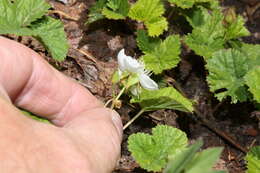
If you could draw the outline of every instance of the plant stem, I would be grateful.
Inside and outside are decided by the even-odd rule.
[[[115,109],[114,108],[116,101],[118,101],[121,96],[124,92],[126,88],[127,87],[123,87],[119,93],[116,97],[115,100],[114,98],[111,106],[111,109]]]
[[[209,121],[205,118],[204,118],[203,114],[199,111],[196,105],[193,106],[196,116],[201,123],[201,124],[205,126],[210,130],[214,132],[214,133],[218,135],[225,140],[234,147],[241,151],[241,152],[246,153],[248,152],[248,149],[242,146],[235,140],[231,137],[225,132],[221,130],[216,128],[216,124]],[[181,94],[187,98],[188,98],[186,94],[181,87],[178,82],[173,79],[169,77],[173,83],[173,84]],[[211,117],[213,117],[213,114],[211,114]],[[216,111],[216,109],[213,110]]]
[[[124,130],[136,120],[141,114],[145,112],[144,108],[143,110],[142,108],[134,117],[123,126],[123,130]]]

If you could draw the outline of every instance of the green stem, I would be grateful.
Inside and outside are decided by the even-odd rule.
[[[124,125],[123,130],[124,130],[136,120],[139,116],[145,112],[145,109],[141,109],[131,120]]]
[[[111,106],[111,109],[113,109],[115,105],[115,102],[118,101],[121,96],[124,92],[126,88],[127,87],[123,87],[115,99],[114,98]]]

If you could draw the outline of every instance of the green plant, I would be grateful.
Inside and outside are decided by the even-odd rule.
[[[222,150],[223,149],[218,147],[216,148],[212,148],[204,150],[200,152],[198,152],[199,148],[203,145],[202,141],[198,141],[185,150],[184,150],[176,155],[173,159],[168,162],[167,166],[163,172],[164,173],[202,173],[200,172],[207,173],[226,173],[226,171],[218,170],[212,170],[212,167],[216,161],[217,161],[220,156]]]
[[[149,171],[160,171],[164,168],[164,173],[199,173],[203,172],[208,173],[225,173],[225,171],[215,171],[211,170],[213,165],[219,157],[222,150],[221,148],[213,148],[205,150],[198,152],[199,148],[202,146],[202,142],[200,141],[193,145],[187,148],[187,138],[185,133],[178,129],[168,126],[163,125],[159,125],[152,129],[152,135],[141,133],[133,134],[129,137],[128,142],[128,148],[132,155],[139,164],[143,168]]]
[[[39,40],[46,48],[56,60],[64,60],[66,56],[68,49],[68,44],[66,39],[66,35],[63,28],[63,24],[59,20],[46,16],[45,15],[50,7],[50,5],[43,0],[18,0],[14,1],[8,0],[0,0],[0,14],[1,12],[0,21],[0,34],[15,34],[21,36],[32,36]]]
[[[160,125],[152,129],[152,135],[141,133],[133,134],[129,137],[128,142],[128,148],[132,155],[140,165],[143,168],[149,171],[159,171],[166,166],[168,160],[186,148],[188,141],[185,133],[178,129],[168,126]]]
[[[246,44],[241,41],[241,37],[249,36],[250,32],[244,27],[245,22],[242,16],[237,15],[232,7],[225,14],[219,5],[217,0],[138,0],[132,4],[124,0],[125,7],[120,7],[119,1],[113,1],[112,5],[110,0],[99,0],[90,11],[88,23],[101,19],[107,18],[111,20],[123,20],[128,18],[143,24],[144,29],[135,31],[137,44],[142,53],[138,60],[126,55],[120,51],[118,58],[119,68],[115,73],[112,80],[114,84],[117,84],[121,90],[113,99],[111,108],[113,108],[119,100],[122,94],[127,94],[130,98],[131,103],[138,103],[141,109],[124,127],[125,129],[136,119],[142,114],[147,111],[153,111],[161,109],[171,109],[191,113],[196,112],[196,102],[188,99],[182,91],[177,82],[173,78],[174,87],[169,84],[166,79],[165,71],[171,70],[177,67],[182,57],[181,52],[187,52],[192,49],[192,54],[202,57],[205,63],[205,67],[208,73],[207,80],[210,90],[220,102],[230,97],[232,103],[248,101],[260,103],[260,45]],[[178,171],[193,173],[202,172],[223,172],[210,170],[213,163],[219,156],[220,149],[210,149],[196,155],[194,148],[187,152],[183,151],[182,155],[176,156],[177,162],[189,155],[188,153],[193,153],[194,157],[188,158],[187,165],[183,164],[176,165],[174,164],[168,165],[169,170],[177,168],[182,168]],[[145,169],[157,171],[164,167],[169,160],[164,156],[163,164],[149,165],[154,156],[158,156],[158,152],[153,153],[151,144],[160,143],[152,137],[140,133],[137,138],[130,137],[130,150],[135,150],[135,147],[131,147],[133,143],[137,144],[141,146],[145,145],[150,147],[139,147],[140,156],[133,151],[133,156],[139,163]],[[207,166],[208,170],[201,170],[199,166],[189,166],[188,162],[194,165],[204,164],[204,159]],[[105,8],[121,14],[121,18],[115,16],[109,13],[104,13]],[[175,29],[176,26],[185,28],[185,32],[178,35]],[[212,155],[211,160],[205,160],[206,155]],[[178,19],[186,19],[186,21],[181,23]],[[151,142],[146,144],[145,139]],[[167,139],[157,138],[163,141]],[[178,24],[173,25],[174,21]],[[120,12],[120,8],[124,13]]]
[[[247,169],[249,169],[245,172],[250,173],[256,173],[260,172],[260,146],[256,146],[252,148],[251,148],[249,152],[247,154],[245,159],[247,162]]]

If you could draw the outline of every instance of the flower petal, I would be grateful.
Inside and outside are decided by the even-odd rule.
[[[125,52],[123,48],[118,54],[118,59],[119,69],[122,71],[130,71],[128,72],[136,73],[143,70],[144,68],[144,66],[135,59],[130,56],[125,55]]]
[[[124,49],[121,49],[119,52],[117,57],[119,68],[121,71],[125,71],[126,69],[125,64],[125,60],[124,60],[126,57]]]
[[[143,88],[149,90],[157,90],[158,88],[158,87],[157,83],[150,78],[147,74],[143,73],[139,74],[140,83]]]

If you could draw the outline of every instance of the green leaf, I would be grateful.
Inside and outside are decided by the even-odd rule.
[[[43,0],[16,0],[12,2],[9,0],[1,0],[0,3],[0,34],[5,34],[10,33],[9,30],[13,31],[12,32],[20,30],[21,28],[29,26],[32,22],[40,18],[47,12],[50,7],[50,5]]]
[[[259,103],[260,103],[260,66],[257,66],[257,67],[251,70],[246,74],[245,79],[246,83],[249,88],[249,90],[253,95],[254,99]]]
[[[222,150],[222,148],[213,148],[205,150],[201,151],[203,152],[196,153],[202,145],[202,141],[198,141],[187,149],[176,155],[168,164],[165,170],[164,169],[164,173],[215,173],[225,173],[225,171],[218,171],[212,170],[212,167],[219,157]]]
[[[0,0],[0,14],[1,12],[0,21],[0,34],[12,34],[29,36],[33,36],[37,39],[42,42],[48,51],[50,52],[54,59],[59,60],[64,60],[68,51],[68,45],[62,23],[58,20],[48,17],[42,16],[47,12],[50,7],[44,0],[17,0],[12,2],[9,0]]]
[[[168,22],[167,22],[165,17],[162,16],[165,11],[163,4],[161,0],[138,0],[130,9],[128,16],[133,19],[139,21],[144,22],[148,30],[148,34],[151,36],[157,36],[163,33],[163,31],[168,29]]]
[[[186,134],[179,129],[168,126],[163,125],[159,125],[152,129],[152,136],[144,133],[139,133],[131,135],[128,139],[128,148],[135,160],[139,163],[141,167],[149,171],[159,171],[166,166],[169,156],[173,157],[180,152],[185,149],[188,141]]]
[[[140,97],[131,100],[132,103],[139,103],[144,110],[146,111],[150,111],[164,109],[172,109],[187,112],[192,112],[193,110],[193,103],[188,99],[181,95],[177,90],[172,87],[168,87],[157,90],[150,91],[146,90],[143,90],[139,96]]]
[[[209,148],[211,149],[204,150],[201,152],[196,154],[192,161],[188,163],[187,167],[185,169],[185,173],[199,173],[203,172],[207,173],[216,172],[212,170],[212,168],[220,156],[221,152],[222,152],[222,148]]]
[[[260,66],[260,44],[255,44],[257,45],[251,44],[242,43],[238,49],[239,50],[246,56],[247,56],[249,60],[248,64],[249,63],[250,68],[254,68],[256,66]]]
[[[209,59],[212,55],[215,52],[225,47],[224,46],[225,41],[224,39],[225,29],[222,23],[223,17],[221,11],[217,10],[212,11],[211,15],[207,9],[200,7],[202,8],[197,8],[198,11],[192,12],[198,17],[192,16],[188,16],[189,20],[188,20],[193,27],[195,27],[192,32],[185,37],[185,43],[197,54],[204,57],[205,59]]]
[[[34,120],[45,123],[50,124],[52,124],[50,121],[44,118],[37,116],[30,112],[23,110],[21,110],[22,113],[30,118],[32,118]]]
[[[195,1],[196,0],[168,0],[170,3],[175,4],[175,5],[184,9],[186,8],[190,8],[194,5]]]
[[[247,162],[247,169],[248,169],[246,173],[259,173],[260,171],[260,146],[256,146],[252,148],[251,148],[249,152],[247,154],[245,159]]]
[[[138,30],[137,33],[137,44],[139,48],[140,49],[141,49],[143,53],[149,53],[153,52],[153,51],[157,45],[158,46],[161,42],[161,40],[159,38],[149,37],[146,31],[144,30]]]
[[[97,1],[89,10],[88,19],[86,23],[87,24],[89,24],[102,19],[105,18],[103,14],[102,13],[103,8],[106,7],[107,0],[97,0]]]
[[[168,37],[162,42],[156,46],[152,52],[148,51],[145,55],[141,57],[145,64],[145,68],[152,71],[156,74],[158,74],[162,72],[163,70],[170,69],[176,67],[180,60],[179,56],[180,52],[180,40],[179,36],[175,35],[172,35]]]
[[[215,95],[220,101],[229,96],[231,97],[232,103],[236,103],[238,101],[246,101],[247,99],[247,94],[246,89],[244,86],[244,77],[246,74],[249,68],[248,62],[248,58],[245,55],[238,51],[234,49],[230,49],[228,50],[221,50],[215,53],[212,58],[207,61],[207,63],[206,67],[209,71],[209,74],[207,78],[210,87],[210,91],[214,92],[216,91],[220,91],[217,93],[215,93]],[[222,89],[226,90],[221,92],[221,88]]]
[[[189,8],[190,8],[196,3],[201,3],[199,4],[204,3],[214,3],[211,1],[215,1],[213,0],[167,0],[171,3],[174,4],[179,7],[184,9]]]
[[[203,142],[202,141],[198,141],[185,150],[184,150],[176,155],[173,159],[169,161],[166,168],[163,173],[181,173],[188,164],[189,163],[191,162],[196,153],[203,144]]]
[[[106,18],[111,19],[117,20],[120,19],[125,19],[129,11],[130,7],[128,0],[108,0],[108,1],[105,8],[103,8],[102,13]]]
[[[50,17],[45,17],[40,20],[39,20],[35,23],[33,23],[31,27],[33,32],[33,36],[34,36],[40,40],[51,54],[54,59],[61,61],[65,58],[68,51],[69,46],[66,39],[66,35],[64,31],[62,22],[59,20],[54,19]]]
[[[236,20],[229,24],[226,30],[225,37],[226,40],[234,39],[245,36],[249,36],[250,34],[250,33],[246,28],[244,25],[245,25],[245,22],[242,16],[238,15],[240,16],[237,16]]]

